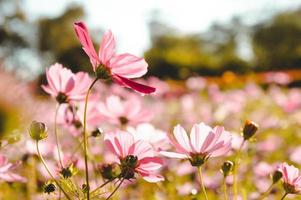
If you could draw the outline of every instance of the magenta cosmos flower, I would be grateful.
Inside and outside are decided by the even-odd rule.
[[[20,162],[14,163],[16,164],[9,163],[6,157],[2,155],[0,155],[0,180],[3,180],[9,182],[25,182],[26,180],[25,178],[11,171],[13,171],[18,165],[19,167]]]
[[[75,74],[72,73],[70,69],[65,68],[60,64],[57,63],[53,65],[46,71],[46,76],[48,84],[49,85],[42,85],[43,90],[55,98],[60,103],[67,103],[72,100],[83,100],[85,97],[88,88],[91,82],[91,81],[87,73],[79,72]]]
[[[200,166],[210,157],[216,157],[226,155],[231,149],[231,142],[232,138],[229,132],[225,131],[223,127],[216,127],[213,129],[203,123],[193,125],[189,138],[184,129],[179,125],[175,127],[173,132],[175,139],[172,138],[171,141],[175,148],[176,148],[176,152],[171,152],[161,151],[160,153],[165,156],[175,158],[188,159],[193,166]]]
[[[141,140],[135,141],[133,135],[127,132],[119,131],[114,131],[116,132],[109,133],[105,135],[105,139],[104,141],[106,146],[116,158],[116,161],[120,167],[121,172],[119,178],[128,180],[133,179],[136,173],[142,176],[145,181],[152,182],[157,182],[165,179],[160,175],[158,175],[156,171],[162,167],[162,160],[158,157],[155,156],[155,152],[150,144],[146,142]]]
[[[140,58],[128,53],[120,54],[115,54],[115,46],[116,46],[114,37],[111,31],[105,32],[101,42],[98,54],[96,52],[89,34],[88,30],[86,26],[83,22],[78,22],[74,24],[75,31],[82,45],[85,52],[89,57],[93,67],[93,69],[97,76],[101,78],[111,78],[117,83],[121,85],[132,89],[138,92],[147,94],[155,92],[155,88],[140,84],[129,79],[138,78],[146,74],[148,65],[143,58]]]
[[[295,167],[293,165],[289,165],[286,163],[282,163],[278,168],[278,170],[282,173],[283,185],[284,188],[287,193],[294,194],[300,194],[301,192],[301,177],[299,174],[299,170]]]
[[[135,97],[133,97],[123,101],[117,96],[110,96],[106,99],[105,103],[100,103],[98,107],[99,109],[100,114],[109,122],[113,124],[122,125],[136,125],[143,122],[147,122],[150,121],[153,115],[151,111],[143,107],[139,98]]]

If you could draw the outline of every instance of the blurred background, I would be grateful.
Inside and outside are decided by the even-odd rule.
[[[156,76],[163,80],[173,80],[177,84],[191,76],[202,76],[207,80],[221,84],[240,85],[250,80],[263,86],[270,81],[286,83],[290,87],[300,86],[301,74],[301,0],[292,0],[288,1],[278,0],[223,0],[201,1],[188,0],[184,1],[166,0],[142,1],[138,0],[124,1],[112,0],[108,1],[90,0],[54,0],[50,1],[30,0],[0,0],[0,47],[1,101],[3,105],[10,104],[16,99],[24,98],[14,87],[21,88],[22,94],[43,95],[39,85],[45,81],[45,68],[56,62],[60,62],[75,72],[82,70],[92,73],[89,61],[75,35],[73,28],[73,23],[78,20],[83,20],[88,24],[95,44],[98,48],[103,32],[108,29],[112,30],[116,37],[119,53],[126,52],[144,56],[149,64],[149,71],[146,76]],[[5,114],[12,106],[1,106],[0,113],[0,131],[4,126],[14,126],[17,116],[11,116],[11,123],[3,122],[9,118]],[[7,91],[11,91],[11,97]]]
[[[118,43],[118,52],[128,52],[142,56],[144,55],[150,66],[148,75],[153,75],[161,78],[184,79],[192,75],[219,76],[228,71],[238,74],[246,74],[256,72],[291,70],[300,69],[301,63],[301,11],[301,0],[286,1],[278,0],[260,0],[248,1],[244,0],[182,1],[165,0],[145,1],[134,0],[130,1],[104,1],[56,0],[49,2],[34,0],[0,0],[0,53],[1,67],[14,72],[20,77],[26,80],[32,80],[44,73],[44,69],[55,62],[60,62],[75,71],[82,70],[91,71],[89,62],[75,36],[72,25],[77,20],[84,20],[92,30],[95,45],[99,45],[103,30],[111,29],[116,36]]]

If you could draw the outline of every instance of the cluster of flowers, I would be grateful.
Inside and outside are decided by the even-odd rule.
[[[148,182],[156,182],[165,181],[161,173],[164,169],[164,157],[183,159],[188,161],[193,168],[197,169],[200,180],[200,187],[204,198],[208,199],[202,173],[202,169],[209,158],[225,156],[233,156],[232,161],[225,161],[220,168],[224,178],[224,199],[228,199],[226,180],[229,175],[233,176],[233,190],[231,194],[235,200],[239,198],[238,183],[238,171],[244,144],[252,139],[258,128],[254,122],[246,121],[242,133],[242,137],[235,152],[234,147],[237,143],[234,135],[227,131],[221,125],[212,128],[204,123],[194,124],[189,135],[181,125],[176,125],[173,130],[173,136],[157,130],[149,124],[140,124],[149,121],[152,117],[150,110],[144,108],[138,98],[129,94],[128,100],[124,100],[118,96],[109,95],[104,102],[99,102],[97,92],[92,92],[97,81],[112,81],[118,85],[131,89],[141,94],[151,94],[156,92],[155,88],[131,80],[140,77],[147,73],[148,66],[144,59],[127,53],[115,54],[115,40],[111,31],[105,32],[100,45],[99,52],[97,53],[90,38],[88,30],[83,21],[74,24],[76,34],[91,62],[96,77],[93,81],[87,73],[82,72],[74,73],[60,64],[54,64],[46,71],[47,85],[42,85],[43,89],[57,101],[57,107],[54,118],[54,135],[57,153],[57,173],[54,174],[49,164],[45,161],[39,147],[40,141],[48,137],[47,127],[44,123],[35,121],[31,125],[29,131],[30,136],[35,140],[37,153],[48,175],[49,180],[43,186],[44,192],[50,194],[56,193],[56,196],[64,195],[66,199],[92,199],[101,195],[109,200],[123,184],[130,184],[138,175]],[[289,194],[301,194],[301,176],[298,169],[283,162],[282,164],[272,170],[272,181],[270,187],[255,198],[264,199],[269,195],[273,187],[279,180],[283,181],[284,192],[282,200]],[[84,160],[74,160],[74,153],[69,157],[64,154],[57,128],[57,124],[61,124],[73,136],[79,139],[79,148],[82,147]],[[89,137],[99,137],[103,136],[105,150],[98,164],[99,171],[105,182],[96,185],[97,181],[91,181],[91,162],[95,162],[96,158],[93,153],[93,144],[88,142]],[[27,180],[11,171],[20,163],[10,164],[3,155],[0,159],[0,179],[10,182]],[[72,177],[83,170],[85,179],[74,183]],[[109,131],[104,131],[98,127],[104,121],[108,122],[115,127],[109,127]],[[110,183],[117,184],[111,192],[104,188]],[[81,183],[81,188],[77,186]],[[173,147],[174,151],[170,151]]]

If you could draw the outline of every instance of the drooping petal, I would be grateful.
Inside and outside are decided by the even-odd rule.
[[[114,81],[123,86],[133,89],[133,90],[143,94],[150,94],[155,92],[156,90],[157,89],[149,86],[148,86],[135,82],[123,77],[117,75],[113,75],[113,77]]]

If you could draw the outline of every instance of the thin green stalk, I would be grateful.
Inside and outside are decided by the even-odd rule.
[[[241,151],[246,140],[243,140],[243,141],[240,146],[238,150],[236,155],[234,167],[233,172],[233,199],[236,200],[238,199],[238,188],[237,181],[238,169],[240,158]]]
[[[200,165],[198,168],[198,172],[200,179],[200,180],[202,191],[204,195],[206,200],[208,200],[208,199],[206,191],[203,180],[202,173],[202,169]]]
[[[72,200],[62,187],[59,183],[54,177],[50,171],[40,152],[39,148],[38,141],[36,141],[36,149],[39,157],[47,172],[50,176],[52,179],[64,194],[68,200]]]
[[[88,163],[87,146],[88,146],[87,137],[86,128],[87,110],[89,95],[95,83],[97,82],[98,78],[96,78],[92,83],[89,88],[87,92],[85,100],[84,113],[83,131],[84,148],[84,152],[85,168],[86,183],[87,189],[87,200],[90,200],[90,189],[89,180]]]
[[[274,185],[274,183],[272,183],[269,187],[259,198],[259,200],[262,200],[268,196],[272,189]]]
[[[57,119],[58,111],[60,107],[60,104],[57,104],[55,112],[54,127],[54,131],[56,140],[57,150],[59,161],[62,169],[64,167],[62,162],[60,149],[59,138],[57,130]]]
[[[282,196],[281,200],[285,199],[285,197],[289,194],[287,193],[286,193]]]
[[[223,180],[223,190],[224,196],[224,200],[228,200],[227,188],[226,181],[226,177],[224,177]]]
[[[125,179],[126,178],[122,178],[120,182],[116,188],[114,190],[106,199],[107,200],[111,198],[119,188]]]
[[[103,187],[109,183],[115,180],[117,177],[113,178],[115,179],[105,181],[103,184],[96,188],[91,192],[91,194],[95,193],[95,192]]]

